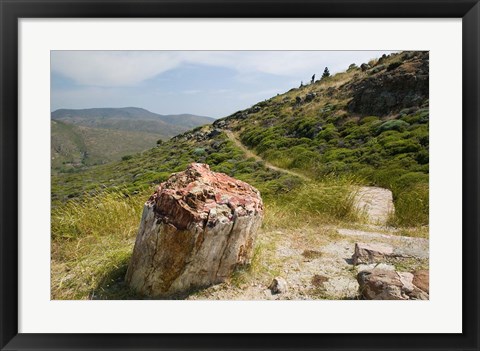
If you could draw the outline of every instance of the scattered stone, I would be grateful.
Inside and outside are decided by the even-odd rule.
[[[215,120],[217,121],[213,122],[213,126],[217,128],[225,128],[227,126],[227,122],[223,119],[219,119],[221,120]]]
[[[215,137],[221,134],[223,132],[219,129],[214,129],[207,135],[210,139]]]
[[[287,292],[288,291],[288,287],[287,283],[285,279],[280,277],[275,277],[269,287],[270,290],[272,294],[282,294]]]
[[[224,282],[236,268],[251,263],[254,241],[263,218],[263,204],[258,190],[248,184],[221,173],[211,172],[207,164],[191,163],[184,172],[172,174],[166,182],[162,183],[145,204],[133,254],[126,275],[126,282],[132,289],[141,294],[152,297],[181,297],[193,290]]]
[[[385,244],[369,243],[371,244],[361,243],[355,243],[355,250],[352,259],[354,265],[375,263],[382,262],[386,258],[393,255],[393,248],[390,246]]]
[[[316,93],[311,92],[313,93],[308,93],[305,98],[305,101],[308,102],[312,101],[316,96]]]
[[[248,113],[256,113],[260,111],[261,109],[261,107],[257,105],[249,109]]]
[[[414,272],[413,273],[413,284],[420,289],[427,293],[429,293],[429,270],[418,270]]]
[[[360,67],[362,71],[363,72],[369,69],[370,67],[368,64],[364,63],[360,65]]]
[[[357,278],[359,285],[359,291],[361,296],[366,299],[373,300],[408,300],[413,299],[428,300],[428,294],[417,288],[413,283],[413,274],[406,272],[399,272],[383,269],[375,268],[371,270],[366,270],[358,273]]]
[[[361,264],[356,267],[357,268],[357,272],[369,271],[375,269],[380,269],[384,270],[395,271],[395,267],[392,265],[387,264],[383,263],[374,263],[370,264]]]

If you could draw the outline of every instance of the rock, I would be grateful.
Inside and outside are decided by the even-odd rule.
[[[287,283],[285,279],[280,277],[275,277],[269,287],[270,290],[272,294],[282,294],[287,292],[288,291],[288,287]]]
[[[429,68],[428,52],[420,53],[413,59],[406,64],[398,66],[391,66],[390,69],[380,62],[377,66],[369,70],[371,74],[368,78],[353,82],[348,84],[348,88],[351,92],[352,99],[348,102],[347,109],[352,113],[357,113],[361,115],[369,115],[381,116],[394,113],[406,108],[417,107],[429,97],[429,80],[428,76]]]
[[[362,297],[372,300],[407,300],[408,296],[406,295],[404,287],[399,275],[395,271],[379,269],[361,271],[357,276],[357,280],[359,284],[359,290]]]
[[[397,272],[393,270],[375,268],[370,270],[366,270],[358,273],[357,278],[359,285],[359,291],[361,296],[366,299],[373,300],[409,300],[413,299],[428,300],[429,296],[424,292],[416,287],[413,283],[413,274],[406,272]]]
[[[210,139],[215,137],[221,134],[223,132],[219,129],[214,129],[209,133],[208,133],[207,137],[210,138]]]
[[[429,270],[418,270],[414,272],[413,273],[413,284],[424,292],[429,293]]]
[[[362,63],[360,67],[362,71],[363,72],[369,69],[370,67],[368,64],[364,63]]]
[[[302,100],[300,96],[296,96],[296,98],[295,99],[297,104],[299,104],[303,101]]]
[[[215,120],[217,121],[213,122],[213,126],[217,128],[225,128],[227,124],[227,122],[223,119],[221,120]]]
[[[395,267],[392,265],[387,264],[383,263],[373,263],[371,264],[361,264],[356,267],[357,268],[357,272],[368,271],[376,268],[377,269],[387,270],[391,271],[395,271]]]
[[[354,265],[361,264],[367,264],[381,262],[386,258],[394,254],[393,248],[389,245],[372,243],[368,244],[362,243],[355,243],[355,250],[352,259]]]
[[[305,101],[308,102],[312,101],[316,96],[316,94],[314,93],[308,93],[305,98]]]
[[[263,204],[258,190],[248,184],[221,173],[212,172],[206,164],[191,163],[184,172],[172,174],[168,180],[162,183],[145,204],[133,252],[126,275],[126,282],[132,289],[141,294],[152,297],[183,297],[193,290],[224,282],[236,268],[250,263],[252,257],[254,241],[263,216]]]
[[[261,107],[257,105],[253,106],[253,107],[249,109],[248,113],[250,114],[252,113],[256,113],[260,111],[261,109]]]

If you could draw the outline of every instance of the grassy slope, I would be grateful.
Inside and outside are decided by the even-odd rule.
[[[98,164],[119,160],[124,156],[154,147],[159,138],[159,134],[144,132],[101,129],[67,124],[60,121],[51,121],[51,144],[52,170],[55,172],[67,172]]]

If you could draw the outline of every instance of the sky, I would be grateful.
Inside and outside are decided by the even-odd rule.
[[[63,108],[75,109],[109,107],[140,107],[159,114],[178,114],[187,113],[218,118],[227,116],[239,110],[247,108],[261,101],[299,86],[301,81],[308,83],[314,73],[319,80],[325,67],[329,68],[330,73],[345,71],[352,62],[358,65],[389,52],[381,51],[51,51],[51,111]]]

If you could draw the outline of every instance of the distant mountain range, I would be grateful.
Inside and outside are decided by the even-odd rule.
[[[171,137],[196,127],[214,122],[213,118],[189,114],[169,115],[160,115],[141,108],[132,107],[124,108],[59,109],[51,113],[52,122],[51,131],[51,147],[52,169],[56,172],[70,171],[92,165],[104,163],[115,160],[120,160],[122,156],[142,151],[154,147],[157,140],[166,140]]]

